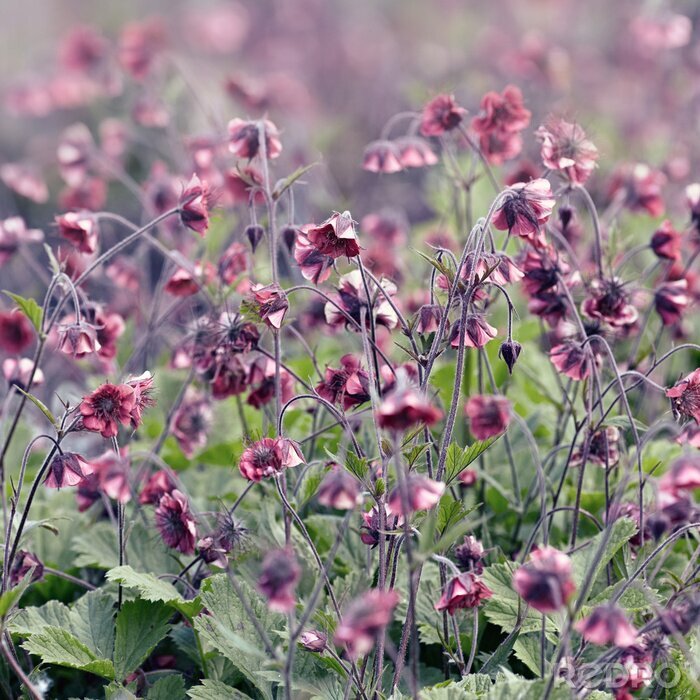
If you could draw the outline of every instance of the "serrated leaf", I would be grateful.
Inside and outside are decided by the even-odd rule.
[[[10,292],[7,289],[2,292],[12,299],[17,305],[22,313],[27,317],[38,332],[40,332],[43,315],[43,311],[36,301],[31,298],[25,298],[20,295]]]
[[[97,657],[86,645],[81,642],[67,630],[51,626],[45,626],[39,633],[33,634],[22,644],[23,648],[32,654],[38,656],[45,662],[89,672],[110,680],[115,679],[114,668],[111,660]]]
[[[541,638],[539,635],[529,634],[527,635],[519,635],[513,646],[513,650],[517,658],[529,668],[535,676],[540,676],[541,670]]]
[[[186,696],[184,678],[178,674],[170,674],[155,682],[149,690],[146,696],[147,700],[185,700]]]
[[[249,696],[217,680],[206,679],[199,685],[191,688],[186,692],[191,700],[221,700],[224,698],[228,698],[232,700],[249,700]]]
[[[187,601],[171,583],[158,579],[154,574],[137,572],[130,566],[126,565],[111,569],[106,575],[109,580],[121,583],[124,587],[136,589],[139,593],[140,597],[149,602],[162,602],[176,609],[191,620],[202,608],[199,598]]]
[[[78,600],[72,608],[70,616],[71,628],[72,633],[98,656],[104,658],[112,658],[114,643],[114,601],[112,597],[98,590],[88,593]]]
[[[118,679],[123,679],[138,668],[156,646],[166,635],[170,629],[168,622],[172,614],[172,610],[162,602],[151,602],[140,599],[125,602],[117,616],[116,625],[116,635],[114,647],[115,674]]]
[[[445,479],[446,484],[449,485],[463,471],[491,446],[501,436],[496,436],[483,441],[478,441],[462,449],[457,443],[451,443],[448,448],[446,464]]]
[[[353,474],[359,481],[364,481],[368,473],[369,469],[368,463],[366,458],[359,458],[354,452],[348,452],[344,460],[345,468]]]

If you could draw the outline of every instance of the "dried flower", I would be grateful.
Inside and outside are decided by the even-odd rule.
[[[459,567],[463,570],[468,571],[472,571],[477,574],[481,574],[483,570],[483,560],[485,551],[481,542],[471,535],[467,535],[464,539],[463,543],[455,548],[454,555]]]

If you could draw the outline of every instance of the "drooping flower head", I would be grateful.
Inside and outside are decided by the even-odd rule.
[[[477,574],[483,573],[483,559],[485,555],[485,551],[481,542],[471,535],[467,535],[464,539],[463,543],[454,548],[454,556],[457,561],[458,566],[463,570],[468,571],[472,571]]]
[[[129,502],[132,497],[132,491],[130,481],[131,472],[129,459],[125,448],[118,453],[111,449],[107,449],[100,457],[90,459],[90,464],[97,478],[96,485],[98,492],[123,504]],[[79,488],[86,482],[82,482]],[[90,482],[93,477],[89,477]]]
[[[92,474],[93,469],[89,463],[80,455],[76,453],[65,452],[55,455],[50,463],[48,469],[44,483],[49,488],[59,488],[75,486],[79,484],[85,476]]]
[[[130,415],[131,424],[134,429],[138,428],[142,421],[142,414],[145,409],[155,405],[155,400],[153,397],[153,388],[154,379],[148,370],[138,376],[129,378],[125,383],[125,385],[134,389],[134,407]]]
[[[341,367],[337,370],[327,366],[324,374],[324,378],[315,388],[319,396],[334,404],[340,404],[346,410],[362,404],[370,400],[369,385],[369,376],[366,370],[362,368],[359,360],[350,353],[340,358]]]
[[[629,297],[622,282],[617,278],[610,279],[595,279],[590,286],[590,294],[584,301],[582,307],[584,314],[590,318],[599,319],[605,322],[614,328],[628,326],[634,323],[638,317],[638,312],[635,306],[629,301]]]
[[[333,464],[331,468],[322,481],[317,493],[317,499],[320,504],[330,508],[341,510],[351,510],[362,503],[362,497],[357,479],[338,464]]]
[[[302,228],[307,239],[316,249],[320,254],[329,256],[334,259],[344,256],[349,258],[359,256],[360,248],[357,239],[355,224],[349,211],[341,213],[336,212],[321,224],[308,226]]]
[[[439,611],[446,610],[450,615],[454,615],[458,609],[468,609],[477,607],[485,600],[491,597],[494,593],[472,572],[465,572],[451,578],[447,583],[440,599],[435,605],[435,609]]]
[[[406,504],[404,504],[400,486],[398,486],[390,492],[388,500],[389,511],[393,514],[405,516],[418,511],[429,510],[436,506],[445,490],[445,484],[411,472],[406,478]]]
[[[683,313],[690,304],[690,298],[688,292],[688,282],[686,278],[667,282],[658,287],[654,294],[654,308],[661,318],[663,326],[669,326],[673,325],[680,321]]]
[[[212,412],[210,402],[202,393],[195,390],[188,390],[180,406],[173,416],[171,431],[183,452],[188,458],[192,458],[197,450],[203,448],[206,444],[208,432],[212,419]]]
[[[327,644],[327,636],[323,632],[316,630],[306,630],[299,638],[299,644],[307,651],[319,653],[325,651]]]
[[[154,472],[149,478],[141,492],[138,500],[140,504],[158,505],[163,495],[171,492],[177,487],[174,481],[167,471],[161,469]]]
[[[81,321],[80,323],[74,322],[65,323],[59,326],[59,336],[58,349],[62,352],[77,358],[81,358],[94,353],[101,349],[101,345],[97,337],[97,329],[91,324]]]
[[[259,409],[275,399],[275,387],[277,372],[274,360],[265,356],[258,356],[250,366],[248,377],[248,383],[251,387],[251,391],[246,401],[247,404]],[[280,397],[282,404],[286,404],[294,395],[294,378],[285,368],[279,368]]]
[[[336,644],[345,647],[349,658],[356,658],[370,652],[374,646],[377,636],[390,622],[399,599],[398,593],[394,590],[385,591],[373,589],[352,602],[346,609],[336,630],[335,639]]]
[[[659,487],[661,491],[665,491],[669,493],[678,495],[684,491],[690,491],[700,488],[700,458],[694,454],[692,455],[688,454],[675,459],[671,464],[668,471],[662,476],[659,482]]]
[[[304,459],[299,446],[294,441],[284,438],[264,438],[247,447],[242,454],[239,463],[239,469],[242,475],[250,481],[260,482],[263,478],[274,477],[281,473],[284,469],[293,467],[303,463]]]
[[[540,126],[535,135],[541,143],[541,156],[544,164],[547,168],[562,172],[573,184],[585,184],[595,167],[598,156],[598,151],[594,144],[589,140],[581,126],[556,117],[549,117],[544,125]]]
[[[23,313],[18,310],[8,312],[0,312],[0,348],[10,354],[19,354],[32,344],[34,337],[34,329],[30,321]]]
[[[681,255],[681,246],[682,242],[681,235],[677,230],[675,230],[671,221],[666,218],[659,226],[652,236],[650,242],[650,246],[656,256],[661,259],[676,261],[680,259]]]
[[[693,371],[673,387],[666,390],[666,396],[671,399],[674,414],[679,417],[693,418],[700,425],[700,368]]]
[[[97,223],[94,217],[88,213],[80,212],[68,212],[55,218],[58,227],[59,235],[74,245],[79,252],[90,254],[95,253],[98,246],[98,228]]]
[[[9,575],[9,588],[17,586],[25,577],[32,570],[31,582],[35,582],[43,579],[44,569],[44,565],[36,555],[26,550],[21,549],[17,551]]]
[[[545,613],[553,612],[563,608],[575,590],[575,585],[571,578],[572,574],[572,563],[570,558],[562,552],[550,546],[535,549],[530,555],[529,561],[522,565],[514,574],[513,583],[515,590],[527,603],[540,612]]]
[[[565,342],[552,347],[549,354],[550,359],[558,371],[576,381],[581,381],[589,376],[591,370],[589,357],[584,348],[579,344],[572,342]]]
[[[493,225],[500,230],[507,230],[512,234],[523,238],[537,248],[542,248],[546,246],[546,241],[542,229],[543,225],[547,222],[555,205],[555,201],[550,184],[547,180],[541,178],[525,183],[518,183],[512,186],[507,190],[501,205],[493,217]]]
[[[400,160],[401,156],[398,148],[392,141],[386,140],[378,140],[368,144],[364,152],[362,165],[363,169],[371,172],[389,174],[400,172],[404,167]]]
[[[434,165],[438,162],[438,158],[427,141],[417,136],[406,136],[394,141],[399,153],[399,161],[402,167],[407,168],[417,168]]]
[[[386,537],[385,532],[397,529],[403,525],[404,519],[402,516],[394,514],[390,511],[386,502],[383,507],[385,520],[383,529],[380,517],[380,511],[376,505],[372,507],[369,511],[362,513],[363,524],[360,529],[360,536],[363,543],[371,548],[376,547],[379,543],[381,537]]]
[[[377,411],[377,422],[380,427],[392,431],[404,431],[420,424],[431,426],[442,418],[443,414],[441,410],[430,403],[427,398],[417,389],[406,383],[398,382],[396,388],[384,397]]]
[[[175,489],[171,492],[163,495],[155,512],[155,522],[163,540],[166,545],[184,554],[190,554],[194,552],[197,535],[195,519],[191,512],[187,498],[179,490]]]
[[[465,405],[465,412],[470,424],[470,430],[476,439],[485,440],[493,436],[501,434],[507,427],[510,421],[511,413],[511,403],[505,396],[489,395],[477,395],[469,398]]]
[[[185,188],[180,198],[180,204],[179,215],[183,225],[204,237],[209,227],[209,216],[210,192],[208,184],[204,182],[194,173],[189,182]]]
[[[471,348],[482,348],[497,335],[498,330],[487,322],[483,314],[477,313],[471,313],[466,318],[463,342],[464,347]],[[450,345],[454,348],[459,347],[461,331],[461,322],[457,321],[452,327],[449,338]]]
[[[294,590],[301,575],[301,568],[298,563],[291,548],[283,548],[270,551],[264,558],[260,575],[258,579],[258,589],[267,599],[269,609],[278,612],[288,612],[294,608],[295,602]]]
[[[34,362],[29,358],[6,358],[2,364],[2,373],[9,386],[16,386],[24,390],[28,389],[30,378],[34,386],[38,386],[44,383],[44,376],[43,371],[39,368],[35,368]]]
[[[289,308],[289,303],[285,292],[276,284],[265,285],[259,284],[255,284],[250,288],[251,300],[250,307],[265,324],[277,330],[281,328],[285,316]]]
[[[638,638],[639,634],[629,621],[623,611],[615,605],[603,605],[594,609],[590,615],[576,623],[575,627],[582,635],[585,640],[591,643],[599,645],[606,645],[611,644],[619,648],[626,648],[634,645]]]
[[[458,105],[452,95],[443,94],[437,96],[427,103],[423,109],[420,127],[420,131],[423,136],[439,136],[458,127],[462,122],[467,112],[467,110]]]
[[[294,257],[299,266],[303,277],[308,280],[316,284],[322,283],[330,277],[333,267],[334,258],[319,251],[317,247],[308,238],[304,232],[310,227],[308,226],[302,226],[299,234],[297,235],[294,246]]]
[[[261,154],[260,141],[260,134],[261,128],[265,135],[265,143],[266,155],[268,159],[278,158],[282,150],[278,129],[271,121],[266,119],[261,122],[255,121],[246,121],[236,117],[228,123],[229,138],[229,150],[238,158],[252,159]]]
[[[9,261],[19,249],[20,245],[39,242],[43,241],[44,237],[42,231],[35,229],[27,229],[24,219],[18,216],[14,216],[0,221],[0,268]]]

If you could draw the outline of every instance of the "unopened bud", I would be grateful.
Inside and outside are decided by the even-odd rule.
[[[512,374],[514,366],[522,350],[521,344],[513,340],[507,340],[501,344],[499,351],[499,356],[506,364],[510,374]]]
[[[261,240],[264,235],[264,230],[262,226],[258,225],[248,225],[245,230],[245,234],[249,241],[251,246],[252,251],[255,252],[256,249]]]

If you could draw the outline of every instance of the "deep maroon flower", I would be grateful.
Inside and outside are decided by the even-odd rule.
[[[120,423],[125,426],[131,424],[132,414],[136,405],[136,393],[133,387],[123,384],[117,385],[105,383],[93,392],[83,398],[79,408],[85,428],[91,431],[100,432],[102,436],[108,438],[115,437],[118,432],[118,427]]]
[[[248,254],[243,244],[239,242],[234,242],[222,253],[218,263],[218,274],[223,283],[229,285],[233,284],[237,277],[249,269],[249,264]]]
[[[195,390],[188,390],[180,406],[173,416],[171,432],[176,439],[181,449],[186,456],[191,459],[197,450],[203,448],[206,444],[209,429],[212,419],[212,412],[209,400],[201,393]]]
[[[568,303],[564,294],[557,292],[542,292],[532,296],[528,303],[528,311],[531,313],[544,319],[550,326],[555,327],[566,318],[570,310]]]
[[[183,192],[180,198],[180,210],[179,208],[180,219],[184,225],[204,237],[209,227],[209,219],[210,191],[207,183],[201,181],[197,175],[193,174],[189,182]]]
[[[228,125],[229,137],[229,149],[237,158],[245,158],[249,160],[257,156],[260,152],[260,144],[259,137],[261,124],[265,134],[266,155],[268,159],[274,159],[280,155],[282,148],[277,127],[270,121],[266,119],[261,122],[255,121],[247,121],[237,118],[230,121]]]
[[[40,559],[34,554],[26,550],[17,550],[9,576],[9,587],[12,588],[18,585],[31,570],[32,573],[30,582],[37,582],[43,578],[44,570],[44,566]]]
[[[223,352],[221,355],[216,357],[216,361],[210,373],[211,375],[210,383],[212,395],[214,399],[221,400],[231,396],[239,395],[245,392],[248,387],[248,381],[249,377],[247,369],[240,357],[236,355],[230,356]]]
[[[43,233],[37,229],[27,229],[24,219],[18,216],[14,216],[0,221],[0,268],[12,258],[22,244],[38,242],[42,242],[44,238]]]
[[[303,226],[300,233],[297,235],[294,247],[294,257],[299,266],[303,277],[317,285],[325,281],[330,277],[333,266],[334,258],[329,255],[321,253],[317,248],[307,237],[304,232],[308,230],[309,226]]]
[[[507,230],[514,235],[525,239],[537,248],[542,248],[547,244],[542,229],[549,218],[556,203],[548,181],[540,178],[526,183],[518,183],[512,186],[507,190],[501,205],[493,217],[493,225],[500,230]]]
[[[454,556],[457,561],[458,566],[463,570],[473,572],[476,574],[481,574],[483,570],[483,560],[485,553],[483,545],[472,534],[464,537],[463,543],[454,548]]]
[[[467,316],[463,341],[464,347],[473,348],[482,348],[496,336],[498,331],[486,321],[483,314],[474,313]],[[460,322],[458,321],[453,326],[449,338],[451,347],[455,348],[459,346],[460,340]]]
[[[355,658],[368,653],[374,647],[377,635],[390,623],[399,598],[398,593],[394,590],[385,591],[373,589],[364,594],[349,605],[344,612],[336,631],[334,639],[336,644],[345,648],[349,658]]]
[[[24,314],[17,310],[9,312],[0,312],[0,348],[6,352],[12,354],[19,354],[33,343],[34,335],[34,330],[32,324]]]
[[[35,366],[33,360],[26,358],[6,358],[2,364],[2,370],[3,376],[10,386],[16,386],[24,390],[27,390],[31,377],[33,386],[38,386],[44,383],[44,376],[43,372],[40,368],[34,369]]]
[[[541,150],[541,156],[544,164],[548,169],[560,171],[574,184],[585,184],[595,167],[598,156],[598,150],[588,138],[580,125],[568,122],[556,117],[549,117],[545,124],[539,127],[535,134],[542,145]]]
[[[259,356],[250,366],[248,378],[248,383],[252,389],[246,401],[250,405],[259,409],[275,399],[275,382],[277,373],[274,360],[265,356]],[[294,395],[294,377],[282,367],[279,371],[280,389],[280,398],[283,405],[287,403]]]
[[[435,605],[435,609],[439,611],[446,611],[453,616],[458,609],[468,609],[477,607],[485,600],[494,594],[473,572],[464,572],[450,579],[447,583],[440,599]]]
[[[418,333],[425,334],[434,333],[438,330],[444,311],[443,307],[437,304],[426,304],[421,307],[418,312],[417,317],[416,329]],[[445,326],[449,329],[449,321]]]
[[[102,307],[96,304],[87,304],[84,310],[84,318],[89,321],[90,325],[96,329],[96,337],[99,347],[97,350],[98,357],[107,362],[107,363],[115,358],[117,353],[117,340],[121,337],[125,330],[125,322],[123,318],[120,314],[105,311]]]
[[[437,96],[425,105],[422,115],[420,127],[420,131],[423,136],[441,136],[446,132],[457,128],[462,122],[468,111],[456,104],[454,96],[443,94]]]
[[[400,160],[400,153],[398,148],[392,141],[384,140],[371,142],[365,149],[362,166],[365,170],[376,173],[392,174],[401,171],[403,167]]]
[[[55,456],[49,465],[46,477],[44,483],[49,488],[60,488],[74,486],[78,485],[82,481],[84,477],[92,473],[93,469],[89,463],[80,455],[75,453],[63,452]]]
[[[362,497],[357,479],[339,465],[334,463],[321,483],[317,493],[317,499],[320,504],[330,508],[341,510],[350,510],[362,503]]]
[[[326,321],[330,326],[339,326],[343,325],[347,328],[357,330],[357,326],[348,322],[347,315],[360,326],[364,309],[365,324],[369,325],[369,311],[360,269],[355,269],[340,278],[337,296],[334,303],[328,302],[324,305]],[[382,293],[378,293],[373,303],[372,313],[374,313],[375,323],[383,326],[390,330],[396,327],[399,323],[397,314],[391,305]],[[396,293],[396,286],[384,278],[381,282],[382,288],[392,298]]]
[[[308,240],[320,254],[329,256],[334,259],[343,256],[350,258],[358,256],[360,251],[355,228],[355,224],[349,211],[341,213],[335,213],[321,224],[303,227],[302,230]]]
[[[400,486],[393,489],[388,498],[388,507],[391,514],[406,516],[413,512],[432,509],[439,501],[445,490],[445,484],[411,472],[406,478],[407,500],[406,507],[408,512],[404,512],[404,506]]]
[[[659,482],[660,490],[675,494],[684,491],[688,491],[700,488],[700,458],[696,455],[687,454],[680,457],[673,461],[668,470],[661,478]]]
[[[264,478],[278,476],[284,469],[293,467],[303,463],[304,459],[299,446],[294,441],[284,438],[264,438],[251,445],[243,451],[239,463],[239,469],[242,475],[250,481],[260,482]]]
[[[175,483],[166,470],[156,470],[149,478],[141,492],[138,500],[140,504],[158,505],[163,495],[170,493],[177,487]]]
[[[195,520],[190,510],[187,498],[178,490],[177,489],[163,495],[155,512],[155,522],[163,540],[166,545],[185,554],[190,554],[194,552],[197,535]]]
[[[58,228],[59,234],[75,246],[80,252],[90,254],[95,253],[98,246],[98,229],[96,221],[94,217],[88,213],[74,212],[69,212],[55,218]]]
[[[638,311],[630,301],[623,284],[617,277],[607,280],[596,279],[590,284],[591,295],[584,300],[582,307],[584,314],[590,318],[599,319],[607,323],[612,327],[617,328],[633,324],[638,319]]]
[[[532,551],[528,562],[522,565],[514,574],[513,583],[515,590],[530,606],[543,613],[554,612],[564,607],[575,590],[575,585],[571,579],[572,571],[572,564],[570,558],[562,552],[550,546],[546,546]]]
[[[688,293],[688,280],[684,278],[678,280],[667,282],[658,287],[654,295],[654,304],[656,312],[660,315],[663,325],[668,326],[676,324],[681,318],[683,313],[690,303],[690,299]]]
[[[341,404],[345,410],[362,404],[370,400],[369,385],[369,376],[366,370],[362,369],[359,360],[349,353],[340,359],[341,369],[326,368],[323,381],[318,384],[315,389],[319,396],[334,404]]]
[[[580,632],[585,640],[591,643],[599,645],[606,645],[611,644],[619,648],[626,648],[634,645],[640,635],[627,618],[624,612],[615,605],[603,605],[595,608],[589,616],[577,622],[575,626],[576,630]]]
[[[666,396],[670,398],[675,416],[692,418],[700,425],[700,368],[695,370],[671,388],[666,390]]]
[[[576,381],[580,381],[589,376],[591,370],[588,356],[585,349],[578,344],[571,342],[566,342],[552,347],[549,354],[552,362],[558,371]]]
[[[680,259],[681,255],[681,234],[673,228],[672,222],[666,218],[659,226],[651,237],[650,246],[657,257],[661,259],[676,261]]]
[[[404,431],[420,424],[431,426],[442,418],[443,414],[441,410],[431,404],[418,390],[409,386],[398,386],[391,392],[384,397],[377,411],[377,422],[380,427],[392,431]]]
[[[522,350],[522,345],[516,341],[508,340],[501,344],[498,355],[507,365],[509,373],[512,375],[513,369]]]
[[[404,522],[404,518],[399,515],[392,514],[387,505],[384,503],[384,508],[385,520],[383,529],[380,519],[379,511],[376,505],[372,507],[369,511],[362,513],[363,524],[360,529],[360,538],[363,543],[373,548],[377,546],[381,537],[386,537],[385,532],[395,530],[402,526]]]
[[[327,644],[327,635],[317,630],[306,630],[299,638],[299,644],[307,651],[319,653],[325,651]]]
[[[662,192],[663,187],[666,182],[666,177],[662,172],[651,168],[645,164],[637,163],[637,164],[622,166],[615,174],[609,189],[612,195],[619,198],[632,212],[645,212],[654,218],[663,215],[665,208]]]
[[[248,206],[251,202],[256,205],[264,204],[265,196],[262,190],[263,180],[262,174],[252,164],[244,167],[240,167],[230,169],[224,173],[224,191],[223,195],[224,199],[234,205],[242,204]]]
[[[619,447],[620,433],[618,428],[614,426],[609,426],[593,433],[589,440],[587,458],[587,462],[597,465],[604,468],[612,468],[619,460]],[[570,466],[579,466],[583,460],[583,448],[577,450],[571,455]]]
[[[504,396],[479,395],[468,398],[465,407],[465,412],[470,424],[470,431],[477,440],[485,440],[493,436],[498,435],[505,431],[510,421],[511,409],[510,401]]]
[[[547,249],[539,250],[528,248],[518,260],[524,275],[522,282],[528,294],[535,295],[555,289],[559,282],[560,278],[564,278],[570,272],[570,268],[560,259],[555,259],[552,251]]]
[[[694,626],[700,622],[700,598],[696,595],[693,597],[687,596],[681,600],[673,607],[667,608],[659,613],[659,618],[661,629],[664,634],[671,635],[680,634],[684,636],[688,634]]]
[[[101,348],[97,335],[97,329],[92,325],[82,321],[79,323],[68,323],[59,327],[59,340],[58,349],[62,352],[77,358],[81,358],[99,351]]]
[[[417,168],[434,165],[439,162],[437,157],[430,145],[426,140],[416,136],[407,136],[397,139],[394,143],[398,149],[400,165],[404,168]]]
[[[294,590],[301,576],[301,568],[298,563],[291,548],[283,548],[270,551],[264,558],[260,575],[257,584],[258,589],[267,599],[270,610],[277,612],[288,612],[294,608],[295,602]]]
[[[265,285],[259,284],[255,284],[250,288],[250,292],[252,299],[252,306],[259,317],[268,326],[278,330],[280,329],[289,308],[289,304],[285,292],[276,284]]]
[[[208,262],[196,261],[190,267],[177,269],[166,283],[164,289],[167,293],[177,297],[184,297],[191,296],[199,292],[201,288],[212,281],[215,275],[215,270],[212,264]]]

